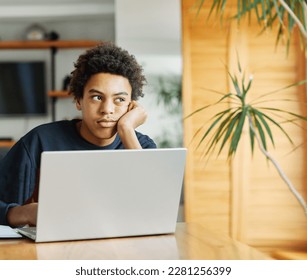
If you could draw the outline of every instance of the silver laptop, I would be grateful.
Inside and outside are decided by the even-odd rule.
[[[98,151],[77,151],[43,152],[41,158],[41,167],[38,212],[36,231],[35,235],[24,231],[32,232],[33,228],[18,229],[18,232],[27,236],[38,242],[90,239],[162,234],[174,233],[176,225],[184,172],[186,153],[186,148],[174,148],[170,149],[118,150]]]

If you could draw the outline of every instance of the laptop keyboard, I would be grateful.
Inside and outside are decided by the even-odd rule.
[[[23,228],[22,230],[32,234],[36,234],[36,227],[26,227],[28,228]]]

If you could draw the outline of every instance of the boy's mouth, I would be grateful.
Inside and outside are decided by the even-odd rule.
[[[107,127],[105,128],[112,127],[116,124],[116,121],[115,120],[107,119],[102,119],[96,122],[102,127]]]

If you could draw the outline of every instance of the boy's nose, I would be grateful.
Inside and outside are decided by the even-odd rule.
[[[110,114],[114,113],[114,105],[112,101],[110,100],[105,100],[105,101],[101,103],[100,112],[106,114]]]

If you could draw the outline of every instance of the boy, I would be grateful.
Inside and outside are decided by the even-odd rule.
[[[14,227],[27,224],[36,225],[37,207],[38,179],[40,163],[40,156],[43,151],[76,150],[125,149],[157,148],[155,142],[147,136],[135,131],[137,127],[144,123],[147,117],[145,110],[135,101],[142,95],[142,89],[146,81],[142,73],[142,69],[133,56],[126,51],[110,43],[99,45],[87,51],[79,57],[75,65],[75,69],[72,73],[69,91],[74,97],[77,109],[82,112],[82,120],[60,121],[42,125],[33,129],[23,137],[14,145],[5,158],[0,161],[0,224],[7,225]]]

